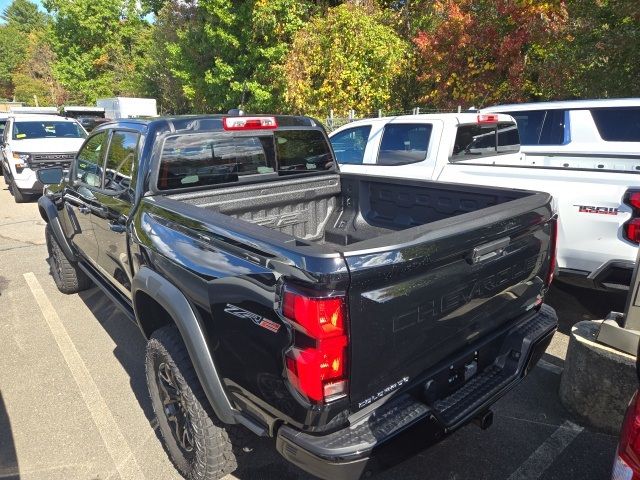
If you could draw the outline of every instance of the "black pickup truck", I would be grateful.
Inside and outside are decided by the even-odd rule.
[[[556,312],[542,303],[554,272],[556,225],[548,194],[517,190],[340,174],[324,129],[312,118],[297,116],[227,116],[219,115],[118,121],[98,126],[87,139],[68,173],[56,168],[39,171],[39,179],[48,186],[38,205],[45,222],[52,275],[61,292],[74,293],[96,283],[140,328],[147,339],[146,370],[151,399],[168,452],[180,472],[190,479],[216,479],[235,469],[248,432],[273,438],[277,450],[290,462],[324,479],[352,479],[394,465],[475,419],[485,428],[492,420],[490,406],[528,374],[547,346],[557,326]]]

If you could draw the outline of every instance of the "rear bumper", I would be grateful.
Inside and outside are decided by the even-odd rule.
[[[559,281],[584,288],[594,289],[608,291],[627,291],[631,282],[634,266],[634,262],[627,260],[610,260],[602,265],[596,270],[592,272],[568,269],[559,269],[559,273],[557,277]]]
[[[485,412],[503,395],[517,385],[537,362],[547,347],[557,327],[557,316],[551,307],[543,305],[541,309],[516,325],[500,337],[501,344],[500,353],[494,364],[472,378],[459,389],[447,397],[428,404],[421,394],[422,388],[399,395],[381,405],[365,417],[354,421],[347,428],[322,436],[308,434],[285,425],[278,430],[276,445],[279,452],[289,461],[306,471],[323,479],[350,480],[359,478],[368,472],[374,472],[386,469],[412,456],[441,440],[449,434]]]

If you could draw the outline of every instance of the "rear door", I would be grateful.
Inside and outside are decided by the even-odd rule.
[[[124,295],[130,296],[131,282],[131,271],[128,252],[126,226],[134,201],[135,176],[137,168],[140,140],[141,136],[138,132],[126,130],[114,130],[111,134],[104,167],[104,184],[103,189],[95,193],[96,199],[101,207],[92,218],[99,245],[98,267]]]
[[[412,230],[411,240],[403,245],[378,249],[370,253],[362,252],[344,253],[350,273],[349,306],[351,361],[351,399],[359,406],[414,379],[447,359],[454,353],[472,344],[491,332],[515,322],[531,309],[543,290],[549,263],[550,226],[548,221],[551,216],[550,197],[546,195],[531,195],[503,204],[497,194],[494,202],[499,205],[448,218],[445,211],[456,204],[450,200],[458,197],[460,204],[479,201],[469,190],[463,197],[453,184],[449,196],[445,191],[430,199],[442,208],[443,219]],[[422,193],[408,181],[401,192],[382,192],[374,202],[387,202],[386,211],[392,210]]]

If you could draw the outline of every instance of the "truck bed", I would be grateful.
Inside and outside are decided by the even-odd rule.
[[[354,250],[362,242],[385,235],[491,207],[531,195],[531,192],[430,182],[420,182],[411,186],[405,180],[342,174],[264,183],[169,195],[168,198],[219,213],[282,232],[310,244],[324,245],[338,251]]]

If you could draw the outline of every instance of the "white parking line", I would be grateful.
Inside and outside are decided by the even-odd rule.
[[[25,280],[37,302],[70,371],[80,391],[82,397],[89,411],[110,456],[122,480],[131,479],[140,479],[144,477],[126,440],[122,434],[110,410],[59,317],[53,306],[33,273],[29,272],[24,275]]]
[[[520,465],[520,467],[509,476],[508,480],[535,480],[541,477],[544,472],[550,467],[552,463],[564,450],[583,430],[583,428],[567,420],[544,442]]]

